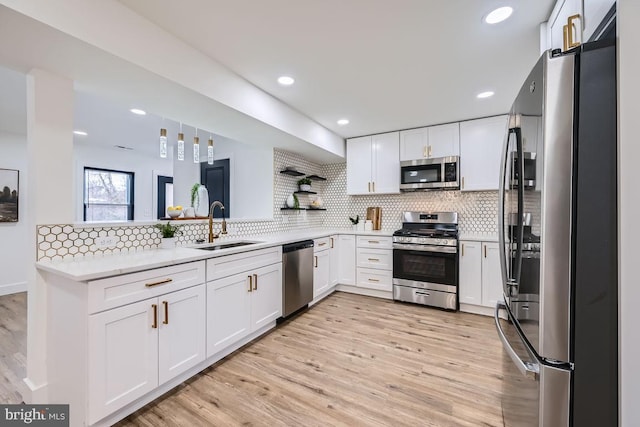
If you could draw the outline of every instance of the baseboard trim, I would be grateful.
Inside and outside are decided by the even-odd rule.
[[[44,404],[48,402],[48,392],[47,394],[48,383],[43,383],[39,385],[34,384],[34,382],[28,377],[23,379],[23,381],[27,387],[25,395],[23,397],[24,402],[28,404]]]
[[[27,291],[27,283],[26,281],[24,282],[20,282],[8,284],[0,285],[0,296],[1,296],[18,293]]]

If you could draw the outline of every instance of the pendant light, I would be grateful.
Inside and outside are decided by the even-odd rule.
[[[184,159],[184,135],[182,132],[182,123],[180,123],[180,131],[178,134],[177,149],[178,151],[177,156],[179,161],[183,161]]]
[[[193,162],[195,163],[199,163],[200,161],[199,136],[194,136],[193,151]]]
[[[160,131],[159,145],[160,153],[160,157],[163,158],[167,158],[167,131],[165,128],[161,128]]]
[[[208,141],[207,154],[208,164],[213,166],[214,160],[214,150],[213,146],[214,142],[212,137],[211,134]]]

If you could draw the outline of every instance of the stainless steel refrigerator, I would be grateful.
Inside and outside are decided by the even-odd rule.
[[[557,426],[618,426],[617,233],[617,150],[616,52],[615,39],[584,44],[567,54],[545,52],[525,81],[512,107],[503,152],[499,201],[499,230],[504,299],[496,308],[495,323],[503,345],[502,367],[504,375],[502,407],[505,426]]]

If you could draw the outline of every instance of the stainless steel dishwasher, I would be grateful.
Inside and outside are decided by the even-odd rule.
[[[306,306],[313,300],[313,261],[314,243],[311,239],[294,243],[283,245],[283,317],[286,317]]]

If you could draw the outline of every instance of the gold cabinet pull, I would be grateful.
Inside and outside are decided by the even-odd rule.
[[[154,328],[154,329],[158,327],[158,315],[157,304],[152,304],[153,314],[153,321],[152,328]]]
[[[152,287],[164,284],[170,283],[174,280],[170,278],[162,280],[155,282],[147,283],[146,282],[145,287]]]
[[[369,261],[374,261],[378,262],[380,260],[376,258],[368,258]]]
[[[461,182],[461,189],[464,189],[465,183],[465,179],[466,178],[462,177]]]
[[[249,282],[248,292],[252,292],[253,283],[253,279],[251,275],[248,276]]]
[[[371,182],[368,182],[368,192],[371,192]]]
[[[464,256],[464,243],[462,243],[461,246],[461,256]]]
[[[318,266],[318,257],[316,256],[314,256],[315,264],[316,269]]]
[[[579,32],[579,28],[574,23],[575,20],[581,20],[581,14],[574,14],[576,15],[569,16],[567,22],[567,31],[568,35],[567,40],[567,48],[570,49],[580,45],[579,41],[574,40],[573,36],[574,34],[574,27],[576,32],[577,36]]]
[[[568,25],[564,25],[563,28],[563,51],[569,50],[568,49],[568,45],[569,29]]]
[[[379,282],[379,280],[377,279],[369,278],[368,281],[373,282]]]
[[[484,257],[487,258],[487,247],[488,246],[484,245]]]
[[[372,182],[372,192],[376,193],[375,192],[375,182]]]
[[[432,154],[432,147],[430,144],[428,147],[428,157],[431,158]]]
[[[258,287],[258,278],[257,274],[253,274],[253,290],[256,291],[257,291]]]
[[[318,246],[323,246],[327,243],[325,242],[321,242],[323,243],[319,243]]]
[[[330,236],[331,246],[330,248],[334,248],[334,239],[335,238],[331,237]]]
[[[368,243],[373,244],[378,244],[381,242],[374,240],[368,240]]]
[[[428,146],[424,146],[423,149],[423,157],[427,158],[428,156]]]
[[[167,301],[163,301],[162,303],[164,307],[164,317],[163,324],[169,324],[168,304],[168,302]]]

